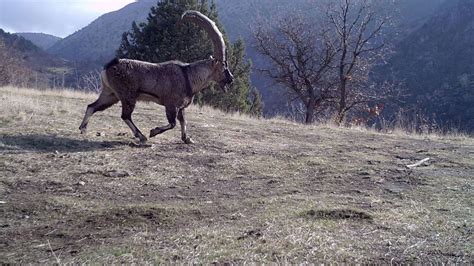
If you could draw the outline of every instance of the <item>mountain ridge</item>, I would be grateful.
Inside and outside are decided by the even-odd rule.
[[[101,15],[101,16],[93,21],[87,26],[64,38],[48,49],[48,52],[71,61],[93,61],[101,64],[114,56],[122,37],[122,33],[129,30],[133,21],[139,23],[145,21],[148,14],[148,9],[156,2],[152,0],[142,0],[131,3],[121,9]]]
[[[52,46],[57,42],[62,39],[62,38],[52,35],[43,33],[29,32],[18,32],[14,34],[21,36],[26,39],[30,41],[37,46],[43,49],[44,50],[46,50]]]

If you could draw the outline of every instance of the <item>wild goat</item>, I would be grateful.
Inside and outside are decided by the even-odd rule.
[[[115,59],[105,65],[101,73],[102,91],[98,99],[87,107],[86,113],[79,128],[83,135],[86,131],[89,119],[95,112],[105,110],[119,101],[123,104],[121,118],[130,128],[136,138],[143,142],[147,139],[133,122],[131,116],[137,101],[151,101],[165,106],[167,120],[170,124],[150,130],[150,138],[162,133],[175,127],[177,117],[181,126],[182,140],[187,144],[194,143],[186,132],[185,108],[192,103],[194,95],[208,86],[211,81],[216,81],[225,92],[226,85],[232,83],[234,78],[228,67],[225,44],[222,34],[214,22],[204,15],[197,11],[187,11],[181,16],[181,21],[190,21],[200,26],[206,31],[214,46],[214,57],[188,64],[177,61],[171,61],[157,64],[135,60],[125,59]]]

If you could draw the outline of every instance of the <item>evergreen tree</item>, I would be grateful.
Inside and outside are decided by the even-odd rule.
[[[251,63],[245,59],[245,45],[242,39],[230,45],[222,26],[219,21],[216,5],[212,0],[169,0],[158,2],[156,6],[151,8],[146,22],[139,25],[133,22],[131,31],[122,34],[122,41],[117,53],[117,57],[135,59],[157,63],[172,60],[179,60],[185,62],[192,62],[208,58],[212,53],[212,43],[204,30],[191,23],[180,23],[180,17],[187,10],[197,10],[214,20],[222,32],[227,45],[229,64],[235,78],[234,84],[230,86],[227,93],[222,92],[217,86],[212,86],[196,97],[195,101],[201,104],[208,104],[226,111],[238,111],[260,116],[262,112],[261,98],[257,90],[251,87],[250,80]]]
[[[220,108],[226,111],[238,111],[258,116],[262,115],[263,105],[262,107],[261,97],[257,89],[251,86],[250,76],[251,68],[251,63],[244,60],[245,56],[245,45],[243,40],[239,39],[229,47],[228,60],[235,78],[234,82],[227,92],[223,92],[219,87],[211,87],[196,98],[198,103],[206,103]]]

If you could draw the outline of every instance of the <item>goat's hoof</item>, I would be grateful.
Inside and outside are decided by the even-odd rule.
[[[151,138],[156,136],[164,132],[160,129],[158,128],[154,128],[156,129],[152,129],[150,132],[150,133],[149,137]]]
[[[137,136],[138,140],[139,138],[140,143],[144,143],[147,142],[147,138],[143,135]]]
[[[184,140],[185,144],[194,144],[195,142],[189,137],[188,137]]]
[[[84,134],[83,135],[87,133],[87,129],[85,128],[79,128],[80,130],[80,134]]]

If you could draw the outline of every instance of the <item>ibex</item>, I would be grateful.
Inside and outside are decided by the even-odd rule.
[[[98,111],[102,111],[120,101],[122,105],[121,119],[131,128],[134,136],[144,143],[147,139],[133,122],[131,116],[137,101],[151,101],[165,106],[167,120],[170,124],[150,130],[150,138],[162,133],[175,127],[177,117],[181,126],[182,140],[187,144],[194,143],[186,132],[185,108],[191,104],[194,96],[209,85],[212,80],[218,84],[226,92],[226,85],[232,83],[234,78],[228,67],[225,44],[222,34],[214,22],[204,15],[197,11],[187,11],[181,16],[181,21],[190,21],[202,27],[207,33],[213,44],[215,57],[191,63],[184,63],[177,61],[172,61],[155,64],[136,60],[124,59],[115,59],[105,65],[101,75],[102,91],[97,100],[88,106],[80,128],[82,135],[86,132],[87,125],[91,115]]]

